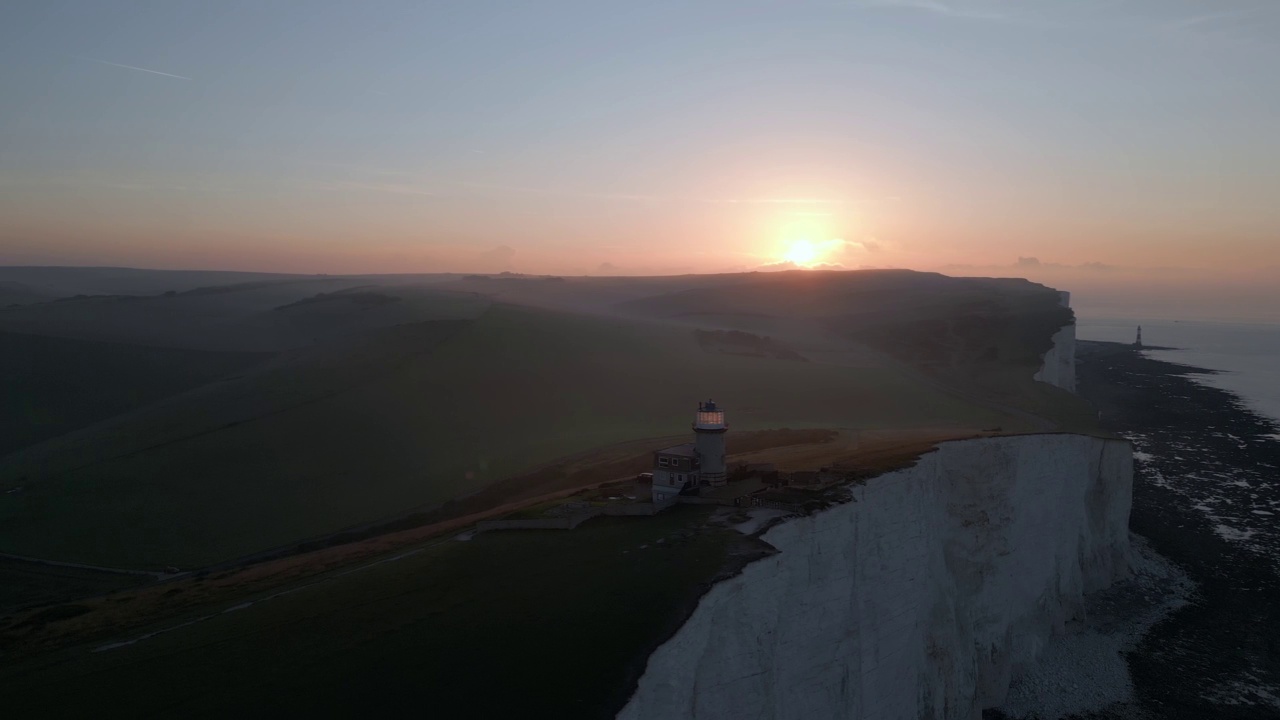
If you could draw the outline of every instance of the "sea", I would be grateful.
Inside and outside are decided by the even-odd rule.
[[[1235,422],[1225,427],[1221,419],[1212,420],[1207,408],[1189,425],[1123,433],[1135,443],[1136,457],[1154,481],[1182,495],[1189,505],[1211,521],[1217,535],[1249,551],[1269,558],[1280,573],[1280,469],[1269,461],[1275,452],[1257,453],[1280,444],[1280,325],[1198,321],[1167,321],[1141,322],[1145,357],[1205,371],[1188,373],[1187,378],[1198,384],[1223,390],[1240,403],[1233,410]],[[1077,339],[1133,343],[1140,319],[1078,320]],[[1250,414],[1257,417],[1258,423],[1247,423]],[[1242,428],[1260,428],[1243,433]]]
[[[1144,349],[1140,357],[1130,354],[1093,357],[1086,368],[1090,384],[1082,394],[1093,393],[1111,427],[1135,443],[1135,480],[1131,524],[1138,547],[1149,545],[1190,580],[1190,591],[1177,591],[1173,581],[1150,582],[1153,597],[1185,595],[1166,607],[1177,606],[1127,651],[1131,699],[1096,716],[1119,719],[1280,718],[1280,325],[1236,322],[1183,321],[1080,317],[1077,322],[1077,339],[1131,344],[1141,324]],[[1042,713],[1041,717],[1063,717],[1068,714]]]
[[[1164,348],[1147,350],[1148,357],[1216,372],[1212,374],[1198,374],[1192,377],[1199,382],[1231,392],[1259,414],[1280,422],[1280,324],[1164,320],[1152,321],[1135,318],[1097,319],[1083,317],[1077,320],[1077,339],[1129,343],[1135,340],[1138,326],[1142,328],[1144,346]]]

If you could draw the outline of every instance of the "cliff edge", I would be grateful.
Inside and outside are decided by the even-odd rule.
[[[1062,326],[1052,335],[1052,346],[1043,357],[1040,370],[1034,375],[1034,379],[1074,393],[1076,389],[1075,365],[1076,347],[1076,326],[1074,320]],[[1070,292],[1059,291],[1060,306],[1070,308]]]
[[[780,552],[747,566],[740,575],[716,585],[703,597],[689,621],[651,656],[634,694],[618,718],[805,719],[829,717],[975,719],[1004,700],[1012,676],[1035,659],[1051,636],[1082,611],[1084,594],[1104,588],[1128,573],[1131,555],[1127,530],[1132,490],[1132,450],[1127,441],[1057,434],[991,438],[944,443],[910,468],[880,476],[852,489],[850,501],[773,526],[761,537]]]

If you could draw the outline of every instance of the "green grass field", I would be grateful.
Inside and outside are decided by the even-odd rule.
[[[695,401],[709,396],[726,405],[733,428],[821,427],[876,428],[1016,426],[1018,420],[959,399],[889,367],[853,369],[841,366],[704,353],[689,329],[497,305],[477,320],[402,326],[346,354],[335,351],[303,366],[285,366],[223,384],[46,447],[0,460],[0,491],[22,484],[24,492],[0,495],[0,552],[125,567],[196,566],[242,555],[441,502],[566,455],[622,441],[686,433]]]
[[[446,540],[414,554],[348,574],[333,574],[308,587],[230,612],[223,611],[248,597],[190,611],[192,618],[211,613],[211,619],[107,651],[92,652],[103,644],[140,636],[148,630],[133,630],[31,659],[10,653],[0,670],[0,691],[9,717],[88,717],[104,712],[142,717],[354,717],[419,716],[449,718],[510,717],[514,707],[525,717],[610,717],[620,708],[650,649],[677,626],[709,582],[724,568],[730,546],[747,542],[733,531],[705,526],[706,508],[683,507],[654,518],[599,518],[572,532],[511,532],[482,534],[467,542]],[[150,630],[174,626],[185,618],[170,618]]]
[[[241,372],[270,358],[267,353],[218,352],[149,347],[0,332],[0,405],[0,457],[5,454],[226,376]]]
[[[79,598],[110,593],[141,585],[151,581],[151,577],[97,571],[87,569],[44,565],[0,557],[0,615],[19,609],[67,602]]]

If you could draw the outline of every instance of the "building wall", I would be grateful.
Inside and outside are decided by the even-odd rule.
[[[676,484],[675,473],[659,467],[654,467],[653,472],[652,501],[658,505],[667,505],[672,504],[682,488]]]
[[[687,484],[696,485],[700,474],[699,463],[692,458],[681,455],[668,455],[657,453],[654,460],[652,499],[655,504],[668,505],[675,502],[675,498]],[[668,464],[661,464],[664,459]]]
[[[724,481],[726,470],[725,443],[725,433],[714,433],[700,432],[696,434],[695,445],[700,457],[700,465],[702,474],[710,484],[720,484]]]

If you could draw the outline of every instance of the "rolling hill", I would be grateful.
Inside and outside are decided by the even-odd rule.
[[[892,367],[862,368],[706,353],[688,329],[498,305],[476,320],[427,322],[393,328],[359,344],[303,351],[250,374],[186,394],[0,459],[0,490],[22,486],[22,492],[0,495],[0,517],[7,529],[0,546],[6,552],[112,565],[200,564],[217,561],[434,504],[565,455],[608,444],[682,432],[693,399],[712,394],[731,409],[735,428],[806,427],[1008,427],[1018,420],[920,384]]]
[[[0,458],[0,552],[115,566],[205,565],[434,507],[563,458],[610,445],[683,433],[693,401],[710,395],[729,408],[734,429],[805,428],[1042,429],[1052,422],[1034,414],[1072,405],[1029,377],[1053,325],[1071,317],[1051,290],[1020,281],[959,280],[920,273],[784,273],[719,276],[656,279],[468,279],[428,286],[363,283],[330,287],[311,280],[243,284],[140,299],[73,301],[47,313],[55,334],[89,331],[124,337],[146,328],[163,344],[225,347],[247,342],[277,350],[270,361],[154,402],[140,395],[118,414]],[[786,351],[742,354],[705,342],[707,329],[776,332],[763,342]],[[98,385],[145,366],[139,359],[134,367],[102,365]],[[523,304],[508,303],[513,293],[473,291],[488,282],[517,288]],[[931,361],[962,373],[933,372]]]

